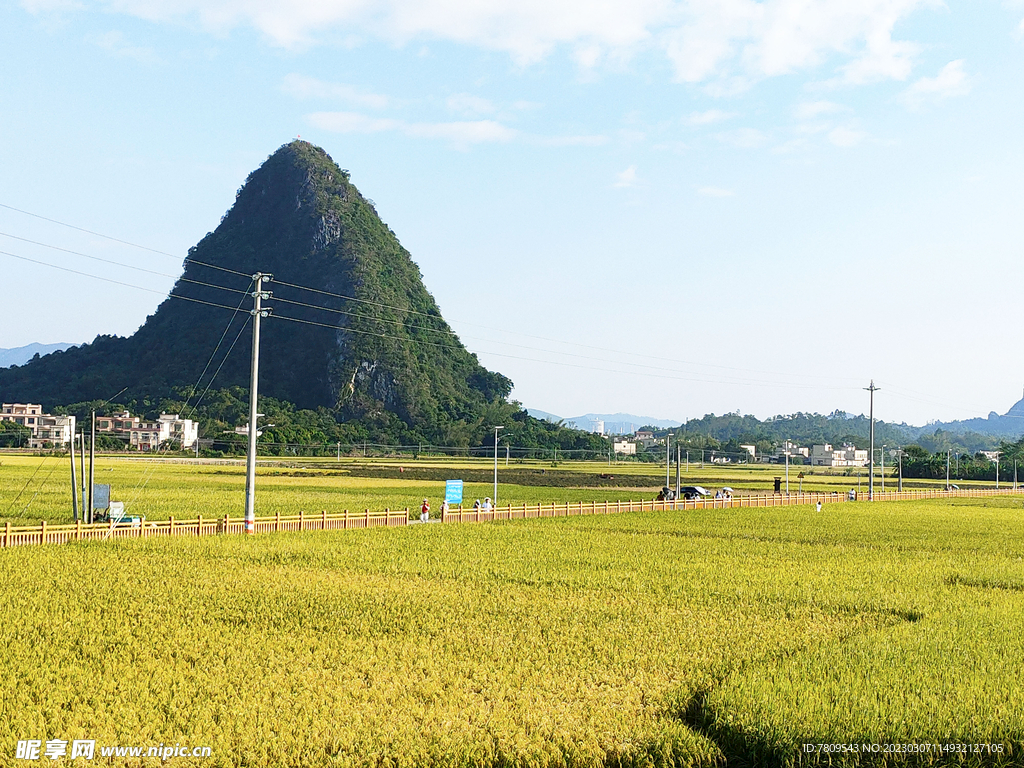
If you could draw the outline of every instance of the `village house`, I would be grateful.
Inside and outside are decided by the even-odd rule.
[[[856,449],[853,445],[847,444],[835,449],[829,444],[812,446],[811,457],[811,465],[816,466],[849,467],[862,467],[868,465],[868,451]]]
[[[132,448],[146,451],[156,449],[165,443],[172,442],[180,445],[182,449],[188,449],[194,446],[198,436],[198,423],[189,419],[181,419],[178,414],[169,414],[161,413],[156,421],[144,421],[138,416],[133,416],[126,410],[107,416],[97,417],[97,431],[115,435],[125,439]]]
[[[75,435],[76,421],[74,415],[53,415],[43,413],[41,404],[2,403],[0,407],[0,421],[8,421],[25,426],[30,430],[27,447],[34,449],[61,448],[69,444]]]

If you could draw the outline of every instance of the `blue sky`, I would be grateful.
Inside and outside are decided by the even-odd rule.
[[[216,226],[247,174],[282,144],[299,135],[327,149],[413,254],[446,317],[486,365],[510,376],[523,403],[562,415],[622,411],[679,419],[736,410],[761,416],[798,411],[866,411],[869,379],[880,385],[875,412],[884,419],[917,423],[1003,412],[1022,395],[1024,365],[1013,344],[1023,279],[1024,2],[730,0],[726,2],[466,0],[259,0],[25,0],[0,7],[0,205],[0,260],[9,279],[0,308],[0,347],[132,333],[170,288],[188,248]],[[144,251],[10,210],[20,209],[169,254]],[[59,271],[26,258],[148,288],[148,292]],[[55,246],[161,273],[125,269],[45,246]]]

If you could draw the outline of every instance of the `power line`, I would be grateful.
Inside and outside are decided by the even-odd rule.
[[[196,391],[210,366],[226,335],[237,314],[248,295],[247,290],[243,295],[239,303],[234,312],[229,319],[227,324],[211,355],[198,378],[196,383],[192,389],[192,394]],[[220,370],[218,367],[217,371],[211,379],[209,384],[203,394],[192,409],[186,418],[190,418],[199,404],[211,384]],[[225,356],[225,361],[235,343],[233,343]],[[188,406],[188,399],[184,405]],[[250,279],[250,287],[253,282]],[[246,323],[241,327],[244,329]],[[191,399],[191,392],[188,398]],[[224,364],[222,360],[221,366]],[[237,342],[237,335],[235,340]]]
[[[177,260],[179,256],[163,251],[145,246],[91,230],[80,227],[8,205],[0,202],[0,207],[25,215],[98,237],[153,253],[173,258]],[[184,261],[238,275],[248,277],[245,273],[185,257]]]
[[[559,361],[543,360],[494,352],[486,353],[505,358],[599,371],[609,373],[629,374],[683,381],[735,384],[751,386],[772,386],[792,388],[822,389],[811,385],[805,385],[760,381],[726,381],[718,379],[684,377],[602,368]],[[321,323],[276,314],[272,316],[277,319],[377,337],[402,341],[407,341],[401,337]],[[465,347],[416,340],[418,344],[426,344],[431,346],[469,352]],[[855,389],[844,387],[824,387],[830,389]],[[617,363],[621,365],[640,365],[629,363]]]
[[[726,370],[784,376],[785,374],[776,372],[699,362],[670,359],[659,356],[613,349],[575,342],[571,342],[504,329],[467,322],[462,322],[463,325],[517,335],[569,346],[575,346],[623,355],[653,359],[688,365]],[[275,279],[275,284],[308,291],[319,294],[394,310],[405,313],[443,319],[439,314],[424,312],[354,297],[301,285],[288,283]],[[500,343],[557,354],[571,354],[550,350],[543,350],[533,347],[488,339],[494,343]],[[808,374],[801,377],[836,380],[855,381],[854,377],[827,377]],[[291,301],[275,296],[273,299],[307,306],[313,306]],[[854,389],[857,387],[832,387],[836,389]],[[621,361],[621,364],[632,365],[638,364]],[[458,334],[451,332],[453,336]]]
[[[202,394],[191,409],[187,418],[191,418],[191,416],[198,408],[205,396],[209,391],[231,353],[242,333],[248,325],[250,318],[246,318],[224,356],[214,374],[211,378]]]
[[[155,271],[107,259],[49,244],[24,238],[6,233],[0,231],[0,236],[11,238],[24,242],[79,256],[96,261],[145,273],[174,279],[179,281],[236,293],[246,293],[246,291],[222,286],[192,279]]]
[[[165,294],[160,291],[103,277],[37,260],[0,250],[0,255],[6,256],[86,277],[155,294],[219,308],[234,310],[229,306],[210,302],[174,293]]]
[[[571,342],[489,326],[465,322],[464,325],[527,337],[563,345],[580,347],[620,355],[659,360],[663,362],[670,362],[701,368],[710,368],[768,375],[773,376],[785,376],[786,374],[777,372],[700,362],[668,359],[661,356],[619,350],[576,342]],[[419,315],[444,320],[439,312],[424,312],[403,307],[399,307],[356,297],[278,280],[277,285],[308,291],[315,293],[386,309],[390,309],[407,314]],[[126,245],[173,258],[179,258],[172,254],[125,240],[107,235],[11,206],[0,202],[0,207],[25,215]],[[248,274],[188,257],[183,261],[244,277],[252,277]],[[571,354],[558,352],[554,350],[540,349],[528,346],[494,340],[482,339],[486,341],[555,354]],[[801,377],[837,381],[853,381],[853,377],[826,377],[813,374],[806,374]],[[456,337],[455,332],[429,328],[425,326],[411,326],[438,333],[446,333]],[[212,287],[217,287],[223,290],[235,290],[200,282],[185,278],[179,278],[182,280]],[[275,300],[310,307],[315,306],[276,297]],[[627,365],[639,365],[625,361],[608,361],[616,364]],[[342,314],[350,314],[343,311],[324,308],[319,308],[325,311],[338,312]],[[830,387],[834,389],[852,389],[855,387]],[[585,359],[601,359],[588,357],[576,355]],[[353,313],[353,317],[368,317]],[[657,369],[668,370],[659,366],[652,366]]]

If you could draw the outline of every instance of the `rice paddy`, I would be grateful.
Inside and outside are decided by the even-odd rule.
[[[0,550],[1,763],[22,739],[96,739],[98,743],[210,745],[210,758],[171,758],[179,765],[400,766],[664,766],[843,764],[1022,764],[1024,702],[1019,694],[1024,657],[1024,510],[1019,496],[793,508],[709,510],[339,532],[88,543]],[[378,496],[366,495],[367,478],[268,473],[260,478],[262,504],[316,504],[333,494],[392,508],[428,492],[373,478]],[[161,498],[186,475],[194,479],[163,508],[194,502],[214,508],[239,495],[236,476],[177,466],[149,478]],[[928,751],[864,753],[859,745],[932,744]],[[859,751],[806,751],[805,744],[855,744]],[[983,743],[989,751],[973,753],[943,746]]]

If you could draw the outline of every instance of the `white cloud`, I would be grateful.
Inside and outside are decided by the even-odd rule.
[[[865,138],[866,133],[845,127],[837,127],[828,133],[828,138],[831,143],[836,146],[845,148],[854,146],[859,143]]]
[[[768,137],[762,132],[756,129],[747,127],[721,133],[716,136],[721,140],[726,143],[739,148],[750,149],[760,147],[767,143]]]
[[[734,191],[718,187],[710,186],[705,186],[697,189],[697,193],[702,196],[717,198],[721,198],[734,196]]]
[[[458,145],[463,145],[494,142],[506,142],[518,137],[518,132],[495,121],[489,120],[434,123],[422,122],[409,122],[401,120],[374,118],[357,113],[347,112],[318,112],[307,116],[311,123],[320,129],[341,133],[375,133],[389,131],[397,131],[412,137],[440,139],[448,140]]]
[[[936,0],[617,0],[267,0],[91,0],[102,9],[155,21],[175,21],[191,17],[207,30],[223,34],[243,25],[258,30],[275,46],[298,47],[355,36],[372,36],[397,44],[447,41],[508,53],[519,66],[537,62],[558,48],[568,49],[581,68],[589,69],[609,59],[614,64],[642,49],[657,49],[671,61],[678,81],[708,84],[718,91],[743,89],[756,80],[816,67],[833,59],[847,82],[908,78],[917,44],[893,39],[893,28],[921,7],[942,5]],[[27,9],[39,13],[69,0],[21,0]]]
[[[405,126],[404,122],[392,119],[372,118],[358,113],[348,112],[316,112],[307,117],[313,125],[324,130],[341,133],[374,133],[401,129]]]
[[[823,115],[833,114],[846,111],[846,108],[839,104],[828,101],[803,102],[797,106],[794,111],[795,117],[799,120],[812,120]]]
[[[735,113],[731,113],[716,109],[713,109],[702,112],[691,113],[685,120],[688,125],[695,126],[708,125],[723,121],[735,116]]]
[[[599,135],[579,135],[575,136],[545,137],[534,138],[534,143],[544,146],[560,147],[565,146],[587,146],[591,147],[600,146],[607,144],[609,140],[607,136]]]
[[[450,96],[447,100],[447,106],[453,111],[462,115],[469,116],[492,114],[496,111],[495,106],[489,100],[469,94],[461,93]]]
[[[494,142],[506,142],[513,139],[518,135],[517,131],[492,120],[452,122],[442,123],[412,123],[404,125],[402,129],[407,135],[416,137],[445,139],[458,144],[470,144]]]
[[[82,4],[76,0],[21,0],[21,6],[27,11],[34,14],[43,13],[50,13],[82,9]]]
[[[631,165],[616,176],[616,180],[613,186],[619,188],[635,187],[638,181],[637,169],[637,165]]]
[[[390,100],[387,96],[366,92],[348,84],[325,82],[318,79],[297,74],[289,74],[283,79],[282,88],[285,92],[299,99],[308,99],[312,98],[343,101],[373,109],[383,109],[389,105]]]
[[[902,95],[902,99],[912,107],[917,107],[928,101],[940,101],[951,97],[965,95],[970,91],[971,84],[963,68],[964,60],[960,59],[947,63],[934,78],[923,77],[914,82]]]
[[[122,58],[129,58],[139,62],[148,63],[158,60],[154,50],[150,48],[132,45],[119,30],[106,33],[88,38],[95,44],[115,56]]]

